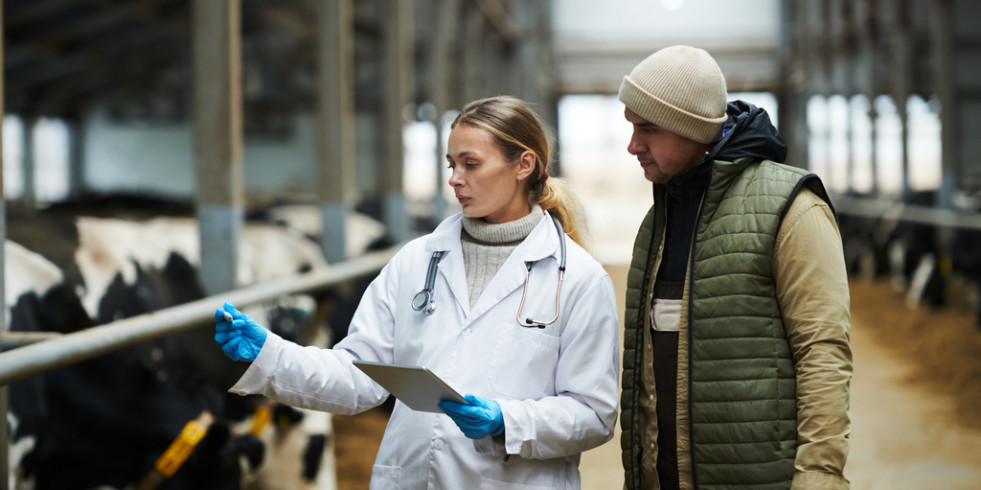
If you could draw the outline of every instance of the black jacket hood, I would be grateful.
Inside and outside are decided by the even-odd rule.
[[[788,153],[787,146],[770,120],[768,113],[763,109],[738,99],[727,103],[727,119],[723,126],[721,140],[712,147],[708,160],[734,161],[740,158],[749,157],[759,160],[769,160],[779,163],[784,163]]]

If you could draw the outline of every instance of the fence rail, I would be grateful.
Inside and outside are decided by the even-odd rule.
[[[860,198],[832,195],[832,201],[839,213],[865,217],[898,220],[954,228],[981,230],[981,214],[975,212],[946,209],[930,206],[918,205],[882,199]]]
[[[397,246],[331,265],[327,268],[265,282],[164,309],[63,335],[50,337],[0,354],[0,387],[34,375],[90,359],[142,342],[176,333],[211,321],[216,308],[225,301],[242,306],[264,302],[284,295],[314,292],[379,271],[397,251]]]

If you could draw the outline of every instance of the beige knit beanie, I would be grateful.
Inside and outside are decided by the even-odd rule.
[[[716,62],[705,50],[679,45],[661,49],[648,57],[635,67],[629,75],[624,77],[619,90],[619,98],[630,110],[659,127],[697,142],[705,144],[712,142],[726,118],[727,93],[724,76]]]

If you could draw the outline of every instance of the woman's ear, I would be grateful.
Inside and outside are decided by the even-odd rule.
[[[518,161],[518,169],[517,176],[520,181],[526,180],[534,171],[537,161],[535,153],[530,150],[525,150],[521,155]]]

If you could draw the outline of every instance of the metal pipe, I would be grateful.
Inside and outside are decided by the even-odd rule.
[[[967,211],[961,212],[950,209],[929,206],[915,205],[896,201],[838,196],[831,197],[837,211],[842,214],[890,220],[896,220],[947,227],[975,230],[981,230],[981,213]]]
[[[0,351],[6,351],[11,350],[38,342],[55,338],[64,335],[58,332],[28,332],[14,331],[16,332],[5,331],[0,334]]]
[[[263,302],[283,295],[313,292],[380,270],[400,247],[393,247],[382,251],[374,252],[320,270],[269,281],[190,302],[42,341],[0,354],[0,387],[31,376],[86,360],[139,343],[212,322],[215,309],[225,301],[242,306]]]

